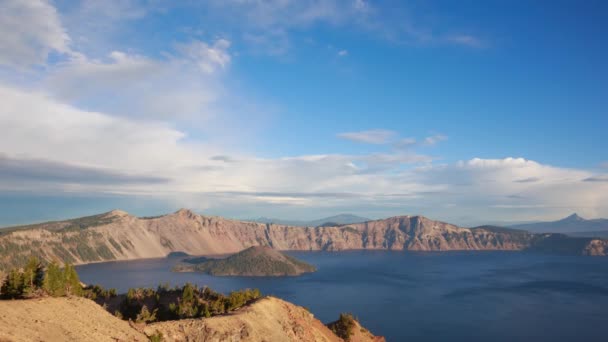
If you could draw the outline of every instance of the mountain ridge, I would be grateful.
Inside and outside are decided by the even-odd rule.
[[[567,234],[587,232],[597,232],[608,231],[608,219],[599,218],[597,219],[586,219],[580,216],[576,212],[566,217],[558,220],[552,221],[537,222],[513,225],[509,226],[513,228],[525,230],[535,233],[560,233]]]
[[[336,251],[361,249],[427,251],[482,250],[509,250],[514,251],[533,250],[540,245],[542,251],[550,251],[553,243],[560,245],[556,252],[589,255],[608,255],[608,240],[587,238],[575,244],[568,244],[568,238],[549,240],[550,234],[538,234],[485,227],[477,228],[466,228],[416,215],[405,215],[358,223],[329,227],[302,227],[241,221],[214,216],[199,215],[190,210],[181,209],[176,212],[154,217],[139,218],[122,211],[113,211],[89,217],[36,225],[27,229],[8,230],[0,235],[0,270],[25,264],[30,255],[34,255],[45,261],[56,260],[77,264],[109,261],[164,257],[173,252],[182,252],[192,255],[232,254],[252,246],[270,246],[281,251],[291,250],[308,251]]]

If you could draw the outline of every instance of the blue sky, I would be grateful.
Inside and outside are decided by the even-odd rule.
[[[0,140],[0,225],[78,216],[120,208],[138,215],[153,215],[186,207],[202,213],[242,218],[265,216],[300,219],[350,212],[374,218],[406,214],[420,214],[464,225],[483,223],[554,219],[576,212],[587,217],[608,216],[608,157],[605,134],[608,123],[608,48],[604,42],[608,28],[602,15],[608,8],[604,1],[573,2],[300,0],[117,1],[31,1],[6,0],[0,3],[0,93],[6,104],[0,111],[0,123],[5,131]]]

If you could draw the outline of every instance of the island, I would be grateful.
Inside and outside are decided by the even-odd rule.
[[[254,246],[222,259],[199,258],[183,260],[185,262],[176,266],[172,269],[177,272],[202,272],[216,276],[297,276],[302,274],[316,271],[315,267],[270,247],[266,246]]]

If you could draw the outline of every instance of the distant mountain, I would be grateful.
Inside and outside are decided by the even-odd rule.
[[[588,220],[581,217],[575,213],[563,219],[555,221],[512,225],[511,228],[521,229],[536,233],[565,233],[563,234],[590,232],[608,232],[608,219],[594,219]]]
[[[253,220],[247,220],[249,221],[261,223],[269,223],[282,225],[299,226],[304,227],[333,226],[364,222],[371,221],[371,219],[351,214],[340,214],[338,215],[332,216],[314,220],[307,221],[303,220],[286,220],[274,218],[261,217]]]
[[[262,246],[253,246],[223,259],[218,259],[196,258],[203,261],[188,265],[179,265],[174,268],[175,271],[182,272],[202,272],[218,276],[293,276],[316,271],[315,267],[283,253],[270,247]]]
[[[492,226],[465,228],[419,216],[399,216],[383,219],[337,226],[302,227],[231,220],[220,217],[199,215],[189,210],[183,209],[174,213],[155,217],[139,218],[118,210],[86,218],[40,224],[26,227],[8,228],[0,232],[0,273],[10,268],[23,266],[32,254],[45,261],[55,260],[77,264],[84,264],[94,262],[165,257],[172,252],[181,252],[191,255],[212,255],[236,253],[252,246],[270,246],[277,250],[332,251],[371,249],[426,251],[485,250],[539,251],[585,255],[608,255],[608,240],[593,238],[575,238],[560,234],[538,234]]]

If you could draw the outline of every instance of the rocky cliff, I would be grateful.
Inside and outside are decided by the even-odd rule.
[[[194,255],[203,255],[235,253],[252,246],[270,246],[278,250],[333,251],[356,249],[374,249],[428,251],[473,250],[521,250],[538,249],[551,252],[554,246],[558,246],[556,252],[573,254],[604,255],[608,254],[608,240],[581,238],[575,242],[564,236],[552,234],[532,234],[524,231],[494,227],[464,228],[418,216],[404,216],[333,227],[299,227],[249,222],[199,215],[183,209],[171,214],[150,218],[139,218],[122,211],[115,211],[90,217],[0,230],[0,268],[14,267],[25,263],[29,255],[36,255],[45,260],[57,260],[79,264],[105,261],[163,257],[170,253],[179,251]]]

